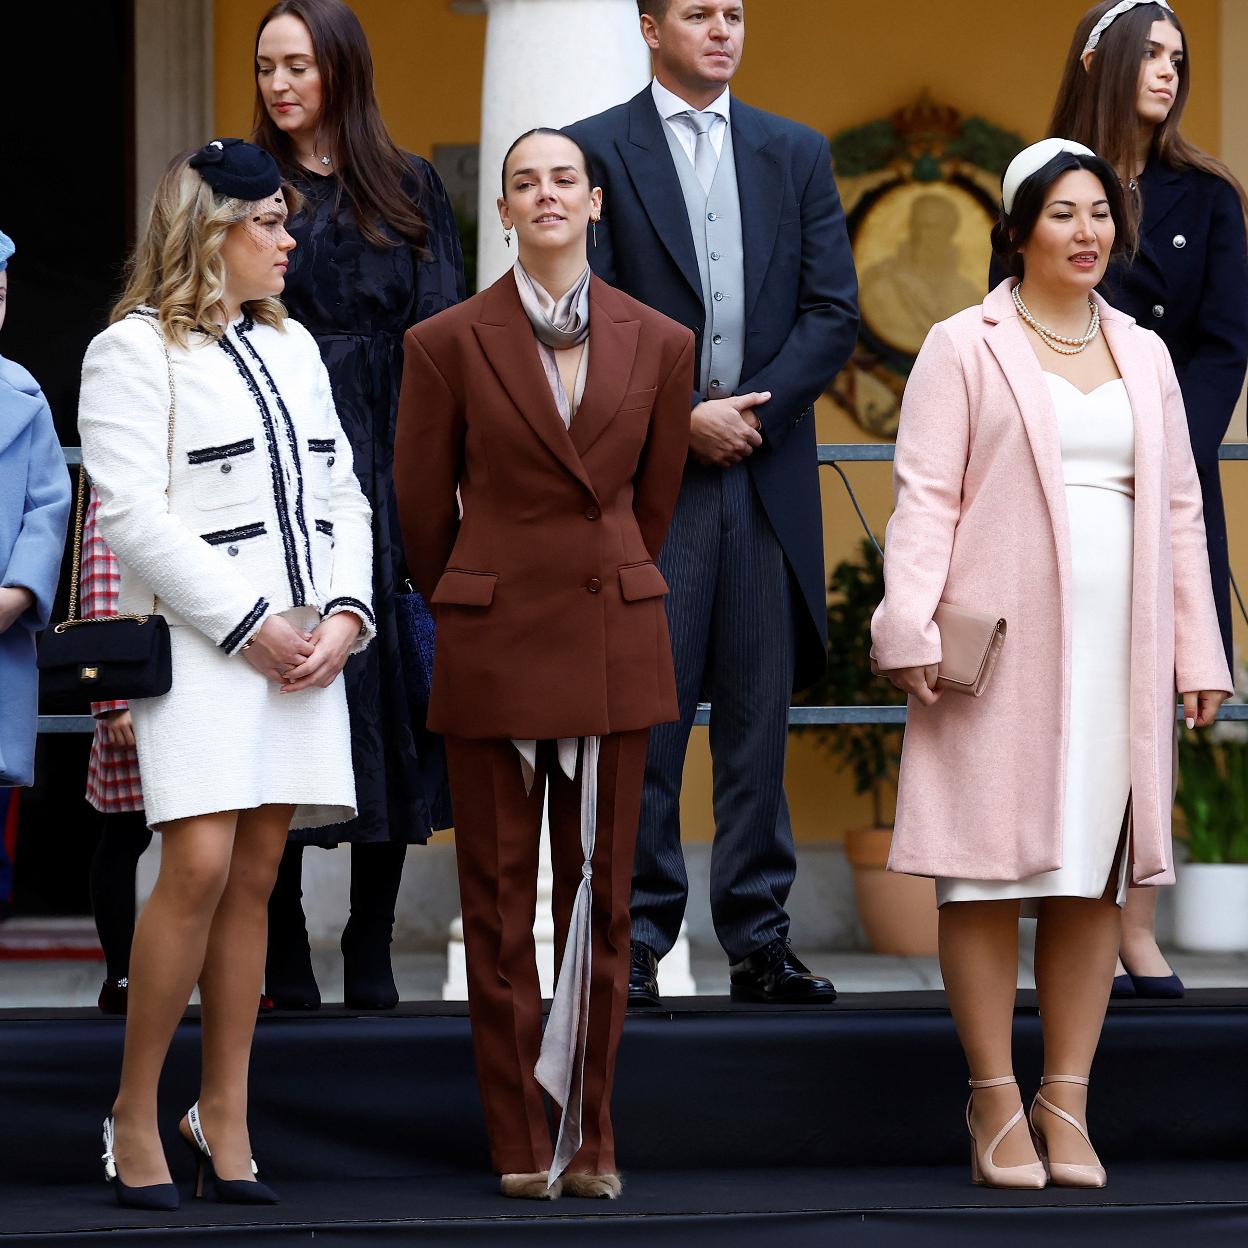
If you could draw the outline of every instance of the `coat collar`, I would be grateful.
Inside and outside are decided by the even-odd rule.
[[[1147,235],[1154,235],[1186,193],[1190,184],[1182,171],[1163,164],[1154,155],[1149,161],[1140,179],[1143,208],[1142,232]]]
[[[639,340],[640,322],[615,290],[595,276],[591,277],[589,357],[584,396],[569,431],[558,414],[536,347],[533,332],[519,296],[513,273],[509,270],[485,292],[481,311],[472,328],[495,374],[528,424],[563,465],[596,497],[596,492],[582,458],[614,418],[627,388]]]
[[[783,139],[772,134],[764,123],[764,114],[734,98],[729,111],[742,219],[747,318],[763,285],[777,237],[785,187]],[[653,227],[683,276],[701,303],[702,285],[683,193],[650,85],[628,102],[628,136],[616,145]]]

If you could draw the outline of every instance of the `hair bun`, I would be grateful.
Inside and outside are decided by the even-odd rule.
[[[237,138],[220,138],[211,141],[190,157],[189,164],[218,194],[246,201],[253,201],[276,194],[281,184],[280,171],[274,158],[261,148]]]

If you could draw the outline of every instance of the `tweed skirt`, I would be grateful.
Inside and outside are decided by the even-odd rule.
[[[353,818],[357,811],[347,704],[341,675],[327,688],[282,695],[276,682],[259,675],[241,655],[229,657],[192,626],[170,627],[173,681],[169,694],[131,702],[146,815],[150,827],[197,815],[277,804],[295,805],[291,828],[319,827]],[[282,614],[296,627],[314,629],[320,618],[312,608],[296,608]]]

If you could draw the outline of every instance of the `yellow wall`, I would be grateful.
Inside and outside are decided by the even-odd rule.
[[[887,115],[913,101],[924,88],[938,101],[1032,139],[1042,136],[1070,34],[1086,0],[942,0],[881,0],[874,4],[832,0],[749,0],[746,54],[733,90],[762,108],[790,116],[829,133]],[[428,156],[434,143],[473,143],[478,135],[485,18],[453,14],[445,0],[352,0],[372,44],[383,114],[399,144]],[[829,764],[828,757],[807,739],[793,738],[787,778],[797,838],[823,840],[870,818],[869,806]],[[247,134],[254,90],[251,68],[255,24],[268,5],[262,0],[216,0],[216,112],[218,133]],[[1216,153],[1220,147],[1219,0],[1185,0],[1181,9],[1196,75],[1184,127],[1189,138]],[[704,732],[697,730],[688,760],[684,804],[686,840],[710,836],[710,771]],[[856,546],[861,532],[838,478],[825,476],[825,543],[829,567]],[[890,509],[888,466],[864,464],[849,469],[871,523],[881,533]],[[1248,532],[1248,467],[1224,468],[1233,556],[1235,535]],[[821,400],[816,417],[820,441],[869,440],[830,401]],[[1238,564],[1248,580],[1248,560]]]

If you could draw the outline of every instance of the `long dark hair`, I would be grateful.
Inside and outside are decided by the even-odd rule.
[[[322,86],[321,131],[331,147],[339,176],[339,192],[349,199],[358,226],[368,242],[385,247],[397,242],[382,231],[383,224],[425,255],[428,226],[415,206],[423,188],[418,171],[391,138],[382,120],[373,85],[373,63],[366,37],[356,14],[341,0],[277,0],[263,16],[256,31],[256,48],[265,26],[276,18],[288,14],[299,19],[309,30]],[[264,105],[257,80],[253,142],[272,153],[289,177],[303,174],[289,137],[275,124]]]
[[[1179,127],[1191,84],[1191,49],[1178,15],[1154,3],[1142,4],[1120,15],[1103,33],[1087,70],[1082,63],[1083,50],[1094,25],[1113,7],[1117,0],[1101,0],[1086,12],[1075,29],[1047,134],[1083,143],[1108,161],[1124,180],[1134,172],[1138,123],[1136,108],[1141,55],[1154,21],[1165,20],[1175,28],[1183,40],[1184,58],[1171,111],[1155,133],[1153,149],[1160,163],[1174,170],[1195,169],[1220,177],[1237,190],[1244,212],[1248,215],[1248,195],[1228,167],[1184,138]],[[1128,195],[1128,206],[1135,214],[1134,197]]]

